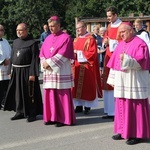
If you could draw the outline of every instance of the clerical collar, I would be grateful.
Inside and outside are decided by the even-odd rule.
[[[3,41],[2,37],[0,40],[1,41]]]
[[[53,33],[54,36],[60,35],[62,32],[62,30],[60,30],[56,33]]]
[[[85,37],[90,34],[87,32],[83,35],[79,36],[80,37]]]
[[[145,30],[141,28],[141,29],[135,31],[138,32],[145,31]]]
[[[136,35],[133,35],[131,38],[126,41],[125,42],[125,43],[129,43],[130,42],[134,39]]]
[[[94,34],[97,38],[98,35],[94,33]]]
[[[118,27],[121,23],[122,22],[118,17],[117,20],[114,22],[112,23],[111,21],[111,27]]]

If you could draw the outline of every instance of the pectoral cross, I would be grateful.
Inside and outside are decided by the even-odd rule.
[[[20,51],[17,52],[17,58],[20,54]]]
[[[54,47],[52,47],[50,48],[51,54],[54,49]]]

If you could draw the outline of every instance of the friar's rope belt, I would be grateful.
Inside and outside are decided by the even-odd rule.
[[[34,103],[34,81],[29,81],[29,88],[28,86],[29,90],[29,97],[32,98],[32,103]]]

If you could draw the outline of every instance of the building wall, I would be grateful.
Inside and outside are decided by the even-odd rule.
[[[108,22],[107,19],[107,18],[83,18],[79,20],[82,21],[86,22],[87,26],[87,30],[88,32],[92,32],[93,31],[93,27],[94,25],[98,25],[100,27],[102,26],[107,27]],[[141,13],[140,16],[135,16],[134,18],[134,15],[127,17],[118,17],[123,21],[128,21],[132,23],[133,23],[135,19],[140,18],[142,21],[143,19],[143,24],[146,24],[147,26],[147,31],[149,31],[150,33],[150,16],[141,16]],[[77,21],[79,21],[77,17],[76,20]]]

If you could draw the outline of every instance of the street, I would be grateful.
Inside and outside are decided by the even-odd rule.
[[[111,138],[113,134],[113,121],[110,119],[103,119],[100,117],[104,115],[103,110],[103,100],[99,98],[99,107],[92,110],[89,115],[85,115],[82,113],[76,115],[76,125],[72,126],[65,126],[57,128],[53,125],[44,125],[42,118],[42,116],[38,116],[36,121],[31,123],[27,123],[25,119],[13,121],[10,120],[11,117],[16,113],[12,111],[6,111],[0,110],[0,150],[150,150],[150,140],[145,140],[141,143],[133,146],[130,146],[125,143],[126,140],[115,141]],[[41,91],[42,89],[42,83],[41,85]]]

